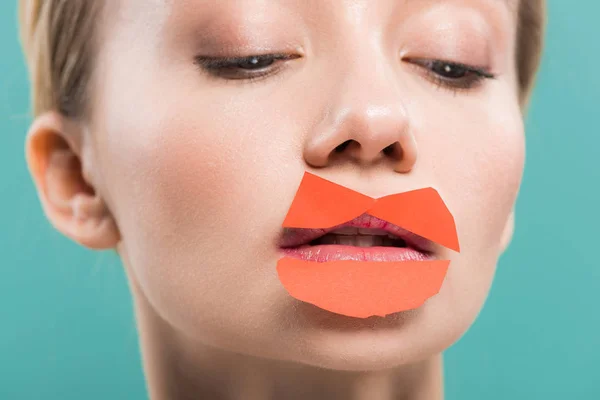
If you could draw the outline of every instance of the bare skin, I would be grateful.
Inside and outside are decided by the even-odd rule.
[[[26,141],[26,159],[47,217],[62,234],[90,249],[119,249],[134,301],[148,389],[151,399],[300,399],[439,400],[443,398],[442,352],[467,331],[485,302],[500,255],[511,240],[515,205],[523,171],[525,146],[515,67],[516,20],[514,2],[473,0],[382,1],[227,0],[132,0],[111,2],[104,10],[90,116],[81,122],[48,111],[34,120]],[[374,197],[430,186],[437,188],[455,217],[462,252],[439,254],[452,262],[441,292],[420,308],[385,318],[354,319],[329,313],[291,298],[278,282],[275,266],[281,252],[275,244],[281,233],[281,224],[305,170]],[[252,70],[231,69],[216,75],[194,63],[198,56],[235,57],[277,53],[295,56],[264,67],[269,74],[248,82]],[[442,60],[483,68],[495,78],[439,78],[446,68],[414,60]],[[388,155],[382,149],[399,143],[402,150]],[[339,153],[334,149],[348,140],[354,141]]]

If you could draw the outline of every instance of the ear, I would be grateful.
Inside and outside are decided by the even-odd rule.
[[[515,212],[514,207],[508,217],[508,218],[502,234],[501,241],[500,246],[501,244],[501,252],[504,252],[508,247],[512,239],[514,230],[515,220]]]
[[[41,115],[34,120],[27,134],[25,149],[26,162],[36,188],[45,215],[56,229],[66,236],[85,247],[98,250],[114,248],[121,239],[116,223],[103,200],[88,179],[82,166],[94,160],[81,160],[83,150],[81,146],[83,132],[79,125],[56,112],[48,112]]]

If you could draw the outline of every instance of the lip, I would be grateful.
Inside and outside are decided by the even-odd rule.
[[[413,261],[425,261],[437,259],[434,255],[429,253],[425,253],[412,248],[390,247],[384,246],[362,247],[343,245],[323,245],[307,246],[309,245],[295,248],[286,248],[282,249],[283,253],[287,256],[313,262],[325,262],[346,260],[359,261],[398,262]]]
[[[392,261],[425,260],[432,259],[432,254],[436,249],[435,243],[387,221],[365,213],[350,221],[328,228],[317,229],[285,228],[279,244],[285,254],[312,261],[325,260],[337,260],[348,259],[368,261]],[[307,245],[312,241],[330,232],[345,227],[381,229],[405,241],[408,247],[393,247],[385,246],[363,247],[336,245]]]

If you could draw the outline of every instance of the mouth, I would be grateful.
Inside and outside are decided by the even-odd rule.
[[[278,244],[283,257],[278,260],[276,268],[279,280],[285,289],[293,298],[332,312],[356,318],[367,318],[374,315],[383,316],[420,307],[425,301],[439,292],[446,275],[450,261],[441,252],[440,246],[460,252],[454,219],[438,192],[432,187],[419,189],[373,198],[306,172],[282,225],[284,229]]]
[[[286,256],[307,261],[324,262],[343,260],[362,261],[379,261],[383,262],[400,261],[426,261],[436,259],[435,252],[435,243],[427,239],[382,219],[364,213],[348,222],[325,229],[285,228],[279,244],[282,251]]]

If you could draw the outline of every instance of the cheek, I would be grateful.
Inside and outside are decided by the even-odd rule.
[[[248,317],[240,305],[253,302],[252,310],[265,310],[265,316],[255,312],[254,317],[265,322],[278,311],[266,305],[282,293],[274,266],[276,247],[269,244],[276,240],[277,231],[272,228],[281,224],[299,182],[290,180],[290,164],[295,153],[293,141],[277,140],[277,137],[295,137],[297,133],[284,131],[291,125],[280,119],[286,113],[279,110],[262,110],[264,118],[247,118],[256,114],[251,101],[226,111],[200,99],[186,101],[163,101],[160,108],[149,104],[140,108],[150,111],[121,117],[107,132],[102,154],[107,158],[103,163],[114,199],[115,212],[135,275],[146,295],[158,311],[174,325],[199,334],[218,336],[220,332],[206,333],[210,329],[219,329],[222,336],[224,323],[215,325],[215,321],[246,321]],[[250,331],[255,325],[241,330],[238,323],[234,333],[251,337]]]
[[[497,100],[467,109],[438,110],[436,119],[423,118],[428,124],[421,139],[423,145],[419,154],[422,160],[435,178],[455,218],[460,239],[466,254],[472,249],[478,252],[497,251],[501,235],[510,212],[514,205],[522,178],[525,153],[524,128],[520,112],[513,99],[508,96],[504,99],[500,93]]]
[[[486,126],[473,132],[473,139],[467,147],[467,156],[462,160],[462,164],[457,175],[456,187],[464,187],[463,198],[465,206],[460,217],[464,224],[473,228],[467,230],[476,236],[468,238],[469,241],[477,241],[479,248],[486,251],[498,252],[500,240],[510,213],[514,207],[521,182],[524,167],[525,147],[522,120],[519,113],[506,113],[495,115],[516,115],[513,119],[506,118],[500,119],[491,116],[487,119]]]
[[[455,316],[445,327],[445,332],[454,332],[444,337],[453,341],[463,334],[474,320],[483,305],[493,279],[499,255],[502,234],[518,193],[523,171],[525,146],[523,124],[519,109],[512,106],[514,101],[503,100],[500,94],[499,100],[466,110],[454,110],[440,109],[435,114],[431,110],[425,111],[428,115],[436,115],[436,119],[421,119],[427,123],[422,127],[420,155],[435,178],[443,197],[454,216],[461,246],[461,252],[449,254],[451,263],[439,296],[431,299],[431,307],[443,321],[446,315]],[[431,133],[431,140],[426,136]]]

